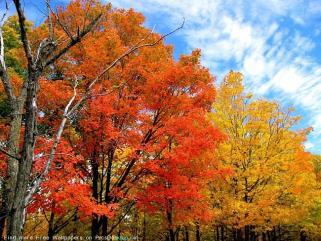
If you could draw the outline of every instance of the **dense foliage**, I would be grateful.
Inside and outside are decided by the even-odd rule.
[[[103,73],[77,111],[69,118],[48,173],[27,207],[27,217],[23,231],[25,236],[47,236],[51,241],[56,236],[85,236],[92,237],[113,235],[118,238],[150,240],[192,240],[317,240],[321,238],[320,158],[306,151],[303,144],[310,129],[295,130],[294,126],[300,120],[291,109],[284,110],[278,102],[255,98],[244,90],[243,77],[240,73],[230,71],[216,89],[210,71],[200,64],[201,52],[197,50],[174,61],[171,45],[166,45],[161,41],[154,45],[140,48],[123,58],[106,73],[104,69],[131,47],[143,40],[153,43],[162,37],[143,26],[144,16],[132,10],[116,9],[96,1],[77,0],[62,8],[38,27],[27,21],[27,34],[30,40],[31,51],[35,51],[41,40],[52,31],[55,39],[63,39],[78,31],[77,26],[85,25],[85,20],[103,12],[102,17],[92,31],[55,63],[49,66],[40,77],[38,94],[37,133],[31,179],[35,179],[45,170],[48,156],[64,113],[65,106],[76,91],[76,100],[80,99],[99,73]],[[15,15],[8,18],[2,28],[5,50],[5,58],[14,90],[17,95],[28,73],[20,37],[19,20]],[[1,146],[6,147],[12,114],[4,86],[0,86],[0,136]],[[8,177],[7,166],[10,159],[4,152],[0,154],[0,169],[1,183]],[[6,191],[1,184],[1,199],[3,203]],[[24,117],[26,113],[22,113],[21,133],[24,132]],[[5,226],[3,214],[0,223],[2,233]]]

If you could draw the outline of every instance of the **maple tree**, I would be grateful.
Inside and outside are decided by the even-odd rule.
[[[9,192],[5,196],[5,205],[4,210],[8,213],[7,232],[8,237],[16,237],[21,236],[25,220],[26,207],[41,184],[46,177],[49,171],[64,130],[67,120],[88,97],[95,83],[106,73],[125,57],[142,47],[155,45],[162,40],[165,36],[159,38],[153,43],[144,43],[144,39],[137,44],[125,51],[111,63],[107,62],[107,66],[89,82],[82,96],[75,105],[71,106],[76,99],[77,90],[76,90],[78,79],[81,75],[75,77],[74,93],[65,106],[58,129],[53,126],[52,130],[55,132],[49,155],[42,171],[32,180],[32,172],[34,164],[35,155],[37,130],[37,116],[38,112],[37,103],[37,97],[39,90],[39,80],[42,75],[46,73],[47,66],[55,68],[54,64],[61,59],[63,63],[70,63],[70,59],[62,59],[62,56],[83,39],[89,32],[93,31],[97,23],[110,8],[110,5],[103,5],[95,1],[77,1],[73,2],[67,7],[66,11],[59,9],[57,13],[52,12],[48,1],[48,30],[45,24],[33,30],[28,27],[20,1],[14,1],[18,17],[18,26],[23,53],[26,58],[21,60],[22,64],[25,69],[26,76],[22,76],[22,83],[19,93],[14,92],[13,81],[7,68],[5,56],[6,49],[4,45],[3,36],[1,27],[1,74],[3,86],[11,108],[13,113],[17,113],[10,121],[10,131],[8,145],[8,151],[1,149],[2,153],[6,154],[10,159],[8,162],[8,175],[5,182],[4,192]],[[25,109],[25,118],[22,118],[22,114]],[[69,22],[64,22],[67,16]],[[49,33],[49,38],[43,38]],[[20,152],[20,140],[22,146]],[[23,127],[23,134],[20,133]],[[60,39],[65,39],[67,36],[67,41]],[[39,46],[37,50],[35,46]]]
[[[91,164],[83,167],[91,174],[92,181],[93,197],[100,203],[118,203],[120,198],[121,204],[130,207],[135,196],[131,190],[141,177],[152,172],[161,175],[162,170],[157,171],[154,167],[169,165],[173,167],[181,162],[191,169],[188,159],[194,159],[204,151],[213,147],[221,137],[217,130],[209,124],[205,125],[205,112],[209,110],[214,97],[213,79],[207,70],[200,65],[200,51],[193,52],[191,56],[183,56],[177,64],[171,58],[171,48],[160,44],[153,48],[140,50],[139,56],[132,56],[110,72],[108,79],[101,81],[92,93],[98,97],[88,100],[88,108],[84,108],[80,115],[78,136],[79,148]],[[129,35],[134,39],[129,39],[126,31],[133,30],[123,28],[124,21],[130,21],[132,27],[142,23],[142,16],[131,11],[111,13],[110,19],[114,21],[113,25],[119,33],[111,31],[96,34],[85,41],[92,42],[107,42],[106,47],[102,47],[100,53],[107,57],[97,61],[97,66],[103,65],[105,61],[109,61],[108,56],[112,55],[125,45],[132,44],[138,40],[135,36],[144,36],[147,32],[145,28],[141,27],[137,29],[137,33]],[[79,64],[79,69],[72,68],[72,72],[79,71],[85,80],[92,75],[92,69],[88,67],[97,56],[93,49],[96,45],[84,44],[80,54],[78,49],[70,53]],[[93,238],[100,232],[104,237],[115,227],[108,227],[108,217],[97,217],[92,220],[92,232]],[[195,180],[187,181],[185,191],[182,181],[180,189],[176,191],[178,195],[185,195],[186,200],[196,194],[186,194],[187,188],[195,186],[198,180],[195,176]],[[175,153],[176,158],[164,157],[169,144]],[[187,153],[187,148],[193,139],[195,143],[194,148]],[[120,41],[111,51],[109,41]],[[150,196],[145,198],[153,199],[160,198],[153,195],[152,190],[148,188]],[[181,155],[185,151],[185,161]],[[157,39],[157,34],[150,37]],[[168,189],[165,193],[174,191]],[[180,181],[178,173],[176,177]],[[199,141],[198,145],[195,140]]]
[[[191,161],[196,162],[196,158],[207,148],[213,148],[221,138],[219,132],[209,124],[205,125],[205,112],[209,110],[214,97],[213,79],[207,70],[200,65],[198,50],[190,56],[185,56],[177,63],[171,59],[171,48],[158,42],[163,38],[156,34],[149,34],[149,30],[142,27],[143,16],[132,11],[112,11],[109,5],[104,6],[91,1],[84,5],[79,1],[75,1],[56,14],[52,13],[52,18],[56,17],[55,37],[67,35],[77,26],[82,14],[88,16],[88,9],[94,13],[104,12],[104,16],[98,24],[109,31],[102,31],[98,27],[82,41],[82,47],[69,49],[68,58],[63,58],[54,64],[55,71],[59,71],[63,78],[50,82],[51,74],[40,78],[40,91],[38,95],[38,109],[40,114],[38,118],[38,130],[45,140],[38,141],[33,154],[37,160],[33,166],[32,178],[36,179],[48,170],[47,154],[50,150],[66,152],[67,158],[62,158],[60,154],[50,160],[54,165],[58,163],[66,168],[56,170],[52,168],[40,186],[40,190],[34,196],[28,212],[35,212],[40,208],[44,212],[61,215],[67,212],[64,206],[72,206],[80,212],[93,215],[92,234],[94,238],[101,225],[103,236],[108,234],[109,207],[116,207],[113,203],[128,201],[133,202],[138,191],[129,192],[132,187],[146,173],[153,172],[154,177],[161,174],[149,164],[153,159],[160,167],[164,165],[173,166],[180,162],[185,171],[192,170],[187,164]],[[52,141],[46,139],[54,134],[57,129],[61,130],[61,125],[56,116],[62,115],[66,101],[73,99],[73,90],[70,81],[75,75],[79,86],[77,91],[84,93],[82,98],[78,101],[79,105],[83,105],[82,99],[89,99],[80,112],[66,128],[65,136]],[[154,48],[140,50],[138,55],[131,56],[105,75],[106,71],[102,66],[108,66],[118,56],[125,52],[132,45],[142,40],[147,36],[152,43],[159,44]],[[86,185],[76,183],[81,171],[76,169],[77,164],[83,168],[85,177],[92,179],[92,200],[88,189],[78,201],[74,200],[73,192],[82,190]],[[191,187],[191,194],[186,194],[176,188],[179,197],[186,200],[191,197],[200,197],[196,190],[197,177],[192,178],[196,180],[186,180],[186,187]],[[46,25],[42,25],[29,32],[31,44],[36,45],[47,32]],[[58,140],[68,145],[67,141],[78,148],[74,149],[83,157],[82,161],[68,158],[72,150],[57,146]],[[88,96],[88,85],[93,86],[91,80],[96,81],[97,69],[101,78]],[[185,149],[195,137],[200,141],[187,154]],[[101,48],[100,54],[105,53],[105,58],[98,59],[95,50],[99,44]],[[172,154],[164,154],[169,144]],[[182,156],[185,151],[185,160],[178,159],[175,155]],[[177,173],[177,180],[184,179],[184,172],[181,177]],[[45,143],[46,149],[42,150],[41,143]],[[101,205],[90,211],[96,203]],[[105,213],[101,204],[105,205],[107,209]],[[49,233],[52,228],[49,222]]]

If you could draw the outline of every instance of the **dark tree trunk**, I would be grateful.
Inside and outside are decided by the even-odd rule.
[[[273,227],[273,241],[277,241],[277,238],[276,229],[277,228]]]
[[[171,228],[169,228],[169,241],[175,241],[175,234],[173,229]]]
[[[234,227],[232,231],[233,235],[233,241],[238,241],[237,236],[237,231]]]
[[[244,241],[244,236],[243,229],[239,228],[238,230],[237,228],[237,240],[240,241]]]
[[[146,241],[146,232],[147,228],[146,223],[147,225],[146,220],[146,215],[144,210],[143,219],[143,228],[142,237],[142,241]]]
[[[301,231],[300,234],[300,241],[307,241],[307,236],[305,232],[306,231]]]
[[[91,232],[92,240],[94,241],[98,239],[96,238],[99,234],[99,230],[100,226],[99,223],[99,219],[97,215],[93,215],[92,220],[91,228]]]
[[[55,235],[54,228],[54,214],[52,211],[51,213],[48,226],[48,241],[53,241],[54,235]]]
[[[4,234],[5,224],[6,220],[5,217],[0,217],[0,241],[3,241],[4,239]]]
[[[225,241],[224,232],[224,227],[222,224],[220,230],[221,228],[221,241]]]
[[[181,229],[180,231],[180,227],[176,230],[175,235],[175,240],[178,241],[179,241],[179,237]]]
[[[187,226],[186,225],[184,229],[185,229],[184,241],[189,241],[189,231]]]
[[[167,217],[168,233],[169,241],[175,241],[175,235],[173,227],[173,222],[172,218],[173,220],[172,213],[172,201],[170,200],[168,200],[168,205],[169,207],[167,211]]]
[[[250,241],[250,230],[248,225],[247,225],[244,227],[245,241]]]
[[[196,241],[201,241],[201,238],[200,227],[199,223],[196,223],[196,234],[195,232],[196,237],[195,235]]]
[[[108,161],[106,177],[106,181],[105,196],[105,203],[108,204],[111,202],[110,192],[111,182],[112,166],[114,155],[114,150],[111,146],[108,151]],[[108,218],[107,216],[103,216],[102,219],[102,235],[103,237],[107,237],[108,233]],[[101,188],[103,188],[102,186]]]
[[[108,235],[108,217],[104,216],[101,218],[102,228],[102,235],[103,237],[107,237]]]
[[[94,199],[98,202],[98,187],[99,175],[98,164],[96,158],[96,153],[94,150],[93,156],[91,161],[92,173],[92,191]],[[99,235],[100,224],[99,223],[99,218],[98,216],[94,214],[92,217],[91,232],[92,240],[95,241],[97,236]]]

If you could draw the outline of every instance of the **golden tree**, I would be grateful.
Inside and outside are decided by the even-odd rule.
[[[315,187],[315,175],[310,154],[304,151],[303,143],[310,129],[294,131],[293,126],[298,122],[299,117],[293,115],[293,109],[282,110],[278,103],[259,99],[253,100],[252,95],[244,92],[243,79],[242,74],[235,72],[230,72],[224,79],[218,91],[216,102],[213,105],[213,111],[209,117],[228,137],[228,141],[221,144],[216,152],[223,167],[232,168],[233,175],[222,181],[215,180],[211,185],[213,201],[217,216],[217,222],[223,225],[233,226],[233,235],[236,240],[241,238],[247,240],[261,232],[263,237],[267,231],[273,230],[276,226],[290,224],[299,220],[307,214],[309,206],[313,204],[313,191]]]

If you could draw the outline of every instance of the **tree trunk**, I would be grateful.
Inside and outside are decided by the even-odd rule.
[[[27,90],[26,107],[25,125],[24,140],[22,150],[22,154],[20,162],[19,162],[17,178],[10,184],[13,185],[16,181],[12,200],[9,199],[11,206],[9,207],[8,220],[8,230],[7,235],[13,238],[17,238],[22,237],[22,234],[25,221],[26,208],[27,204],[25,199],[27,195],[27,189],[29,184],[29,180],[32,169],[33,160],[34,154],[35,138],[37,134],[36,127],[36,114],[37,110],[36,101],[36,90],[38,82],[38,73],[29,71],[28,84]]]
[[[143,226],[142,237],[142,241],[146,241],[146,231],[147,227],[146,224],[147,226],[146,219],[146,214],[144,210],[143,217]]]
[[[233,235],[233,241],[238,241],[237,238],[237,231],[234,227],[232,231]]]
[[[0,241],[3,241],[4,240],[4,236],[5,222],[6,221],[5,217],[3,217],[1,218],[0,216]]]
[[[189,241],[189,231],[187,226],[185,226],[185,230],[184,241]]]
[[[111,179],[112,166],[114,155],[114,150],[111,146],[108,151],[108,161],[106,177],[105,197],[105,204],[109,204],[111,201],[110,193]],[[103,216],[102,219],[102,235],[103,237],[107,237],[108,233],[108,218],[107,216]],[[104,161],[103,159],[102,161]],[[102,186],[101,188],[103,188]]]
[[[172,201],[170,200],[168,201],[169,205],[169,210],[167,210],[167,217],[168,227],[169,241],[175,241],[175,234],[173,229],[172,214]]]
[[[54,235],[55,234],[54,229],[54,214],[52,211],[51,213],[48,226],[48,241],[53,241]]]
[[[173,229],[171,227],[169,230],[169,241],[175,241],[175,234]]]
[[[196,223],[196,234],[195,232],[196,237],[195,235],[196,241],[201,241],[201,236],[199,223]]]
[[[99,177],[98,164],[96,158],[96,151],[94,151],[93,156],[91,161],[92,173],[92,191],[93,197],[98,203],[98,183]],[[98,216],[94,214],[92,217],[91,231],[92,241],[95,241],[97,236],[99,235],[99,230],[100,226],[99,224],[99,220]]]
[[[245,240],[246,241],[250,241],[250,228],[247,224],[244,228]]]
[[[99,234],[99,220],[98,216],[94,214],[92,217],[91,232],[92,240],[94,241],[96,240],[96,236],[100,235]]]
[[[224,234],[224,227],[225,226],[221,225],[221,241],[225,241],[225,240],[224,237],[225,239]]]
[[[180,227],[178,227],[175,233],[175,240],[178,241],[179,241],[179,237],[181,229],[180,231]]]
[[[277,241],[276,229],[277,228],[273,227],[273,241]]]
[[[6,213],[6,217],[1,221],[5,222],[7,218],[7,236],[18,236],[11,232],[11,229],[17,229],[12,226],[18,226],[22,225],[22,222],[16,221],[18,225],[14,225],[14,216],[19,217],[19,216],[23,217],[19,213],[15,215],[15,212],[13,208],[15,192],[18,175],[19,165],[19,161],[14,158],[8,157],[8,177],[4,184],[3,190],[5,194],[4,199],[6,204],[2,207],[6,210],[2,211]],[[10,123],[10,127],[8,145],[8,149],[10,154],[17,157],[19,152],[20,135],[22,119],[22,115],[25,101],[25,98],[21,98],[23,99],[16,100],[12,103],[11,107],[12,111],[12,115]]]
[[[107,237],[108,235],[108,217],[104,216],[101,218],[102,226],[102,235],[103,237]]]
[[[73,218],[73,229],[72,231],[73,237],[76,237],[78,232],[76,231],[78,231],[77,226],[78,221],[78,217],[77,212]],[[75,241],[79,239],[75,238],[72,240]]]
[[[307,241],[307,237],[305,232],[303,231],[301,231],[300,234],[300,241]]]
[[[24,109],[24,105],[26,100],[26,92],[24,89],[22,94],[21,92],[21,97],[14,101],[11,105],[12,112],[11,116],[9,136],[8,145],[8,149],[10,154],[14,156],[18,157],[20,140],[21,135],[22,115]],[[19,161],[14,158],[8,157],[8,178],[4,189],[6,190],[7,194],[7,200],[10,205],[14,197],[14,192],[16,185],[18,173],[19,165]],[[8,207],[11,208],[11,206]]]

